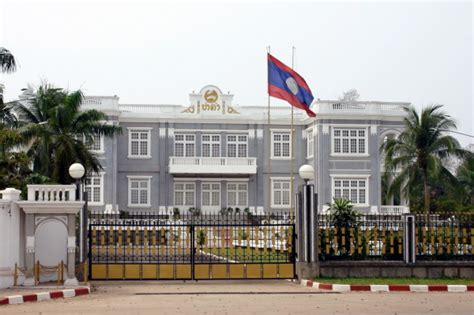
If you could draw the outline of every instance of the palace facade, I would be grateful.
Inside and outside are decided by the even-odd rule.
[[[358,210],[369,213],[399,213],[409,211],[403,200],[382,202],[382,186],[383,158],[379,149],[384,139],[398,135],[403,127],[404,109],[410,103],[388,102],[351,102],[318,100],[311,106],[317,116],[311,119],[301,110],[294,110],[293,136],[291,132],[290,106],[272,106],[269,125],[267,106],[239,106],[233,103],[233,94],[223,93],[217,86],[209,85],[189,95],[190,102],[186,105],[121,104],[117,96],[87,97],[82,108],[100,110],[108,115],[110,123],[122,126],[123,133],[112,138],[97,138],[91,149],[98,155],[104,170],[87,178],[86,185],[91,209],[113,211],[117,210],[171,213],[176,208],[185,213],[191,208],[199,208],[202,212],[216,213],[223,208],[243,209],[259,214],[291,209],[295,201],[292,197],[303,182],[297,172],[302,164],[311,164],[315,171],[313,183],[318,197],[318,209],[323,212],[333,197],[344,197],[351,200]]]

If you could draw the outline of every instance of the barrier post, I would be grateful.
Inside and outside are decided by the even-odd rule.
[[[14,286],[17,286],[18,284],[18,266],[16,262],[14,268]]]
[[[83,266],[84,266],[83,271],[84,275],[83,276],[84,282],[87,283],[88,281],[88,259],[86,259]]]
[[[40,281],[40,264],[38,259],[37,261],[34,269],[35,277],[35,285],[38,285]]]

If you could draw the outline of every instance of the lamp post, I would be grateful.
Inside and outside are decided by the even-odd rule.
[[[299,168],[299,174],[301,178],[305,181],[305,185],[308,185],[308,181],[314,179],[314,169],[311,165],[307,164],[303,165]]]
[[[299,175],[305,182],[300,193],[300,198],[303,202],[300,205],[300,213],[299,217],[300,221],[300,231],[305,237],[305,241],[301,244],[304,255],[304,261],[309,263],[318,261],[318,252],[317,243],[318,229],[316,205],[317,201],[316,195],[314,193],[314,185],[307,182],[314,179],[314,168],[308,164],[304,164],[299,169]]]
[[[79,221],[80,230],[79,237],[79,262],[82,263],[85,257],[85,251],[86,247],[85,242],[86,240],[85,233],[87,230],[86,221],[87,215],[86,210],[87,212],[87,201],[88,199],[87,192],[84,192],[81,197],[81,189],[80,182],[83,177],[85,173],[85,170],[83,165],[79,163],[73,163],[69,168],[69,174],[76,182],[76,200],[84,199],[85,203],[81,211],[80,210]]]

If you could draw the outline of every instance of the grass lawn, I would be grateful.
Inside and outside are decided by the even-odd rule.
[[[202,251],[216,255],[225,258],[236,261],[243,262],[288,262],[288,256],[287,252],[283,251],[284,252],[276,251],[274,252],[271,250],[264,251],[259,249],[235,247],[236,248],[201,248]]]
[[[315,278],[314,281],[324,283],[349,284],[413,284],[474,284],[474,279],[443,278],[435,279],[408,278],[335,278],[324,277],[320,278]]]

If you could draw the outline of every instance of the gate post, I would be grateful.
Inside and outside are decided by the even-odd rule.
[[[298,208],[296,220],[298,234],[297,271],[298,279],[311,279],[319,275],[318,250],[318,239],[317,206],[317,196],[314,192],[314,186],[312,185],[306,184],[301,186],[300,190],[297,195],[298,204]]]
[[[404,215],[404,223],[405,227],[404,232],[404,262],[410,264],[414,264],[416,260],[416,248],[417,244],[415,244],[415,216],[410,214],[406,214],[408,215]]]
[[[191,280],[195,280],[195,249],[195,228],[194,221],[191,221],[190,232],[188,236],[186,237],[190,237],[190,251],[191,275]]]

